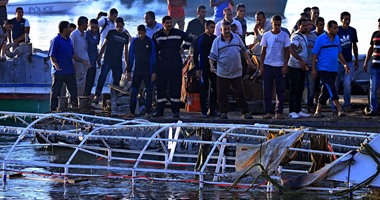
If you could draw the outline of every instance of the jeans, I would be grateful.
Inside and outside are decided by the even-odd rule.
[[[370,110],[374,112],[377,112],[378,110],[377,92],[380,81],[380,68],[375,68],[371,67],[370,70]]]
[[[283,113],[284,103],[285,99],[286,79],[286,75],[282,75],[282,67],[275,67],[267,65],[264,65],[263,87],[264,93],[264,108],[266,113],[271,113],[272,111],[272,98],[273,84],[273,80],[275,81],[276,87],[276,99],[277,99],[275,111],[277,113]]]
[[[298,113],[301,111],[302,97],[303,92],[304,88],[305,76],[306,72],[299,68],[288,67],[288,77],[290,82],[290,86],[289,105],[289,113],[294,112]]]
[[[342,64],[340,63],[339,62],[337,76],[335,81],[335,85],[337,92],[339,91],[339,87],[341,80],[343,81],[344,97],[344,102],[343,107],[348,108],[352,107],[351,106],[350,99],[351,101],[351,87],[352,77],[352,73],[354,70],[353,62],[347,62],[347,66],[348,65],[350,69],[350,73],[348,75],[346,72]]]
[[[101,72],[98,79],[95,95],[100,96],[108,74],[110,70],[112,70],[113,82],[112,84],[116,86],[119,86],[119,83],[121,79],[122,71],[122,63],[113,63],[105,60],[101,68]]]
[[[56,110],[58,106],[58,96],[60,96],[60,94],[63,83],[65,83],[70,95],[70,101],[72,105],[76,106],[77,104],[77,86],[75,76],[75,74],[52,74],[52,83],[50,97],[50,110]]]

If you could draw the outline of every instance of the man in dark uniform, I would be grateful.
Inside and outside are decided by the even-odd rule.
[[[213,34],[215,30],[215,23],[211,20],[207,20],[205,27],[205,31],[194,43],[194,52],[193,57],[197,76],[200,77],[200,95],[201,113],[203,118],[208,118],[210,114],[210,116],[219,116],[219,113],[216,112],[217,99],[216,94],[216,74],[210,72],[210,64],[208,59],[213,41],[217,37]],[[207,107],[207,94],[210,94],[209,113]],[[208,92],[210,83],[211,83],[210,93]]]
[[[99,54],[98,59],[98,63],[99,63],[104,53],[105,54],[104,58],[104,62],[101,69],[101,72],[98,79],[96,90],[93,102],[98,103],[105,81],[109,71],[112,70],[113,81],[113,85],[118,86],[121,79],[122,71],[122,54],[124,48],[124,59],[126,64],[128,61],[128,51],[129,37],[127,33],[123,32],[124,25],[124,21],[120,16],[116,20],[116,30],[111,30],[108,32]]]
[[[146,93],[145,105],[146,109],[145,117],[147,118],[150,117],[152,101],[152,81],[154,81],[156,77],[153,74],[153,69],[156,63],[156,52],[153,40],[146,36],[146,29],[144,25],[140,25],[137,27],[138,33],[138,37],[134,39],[131,43],[129,51],[129,61],[127,67],[127,77],[128,81],[132,80],[131,88],[130,105],[130,113],[126,116],[134,119],[137,100],[137,96],[142,80],[144,82]],[[133,72],[133,78],[131,75]]]
[[[182,67],[182,60],[181,55],[184,49],[188,49],[191,44],[192,39],[184,32],[178,29],[173,28],[172,20],[170,16],[166,16],[162,18],[162,23],[164,28],[154,34],[153,39],[156,45],[158,54],[158,65],[157,69],[153,72],[157,74],[157,109],[153,116],[156,117],[163,116],[166,99],[166,91],[168,82],[169,82],[170,98],[171,104],[171,108],[174,118],[179,118],[180,97],[181,89]],[[183,44],[184,40],[186,42]]]
[[[186,33],[190,34],[193,38],[196,38],[203,34],[205,29],[205,25],[206,19],[205,21],[206,13],[206,8],[204,5],[200,5],[197,9],[197,18],[194,19],[189,22],[186,31]]]

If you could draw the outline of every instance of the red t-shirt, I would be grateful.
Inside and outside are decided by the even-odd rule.
[[[174,6],[168,5],[168,15],[172,17],[173,18],[180,18],[185,16],[184,10],[182,6],[176,6],[178,7]],[[174,0],[172,1],[180,3],[183,1],[181,0]]]

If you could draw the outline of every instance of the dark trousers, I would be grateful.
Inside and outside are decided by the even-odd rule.
[[[165,64],[161,64],[162,68],[158,70],[157,75],[157,79],[156,83],[157,89],[157,113],[162,114],[163,114],[165,106],[167,93],[167,87],[169,87],[170,93],[170,95],[171,109],[173,113],[179,113],[180,103],[181,86],[182,80],[181,63],[174,64],[172,63],[163,63]]]
[[[130,113],[135,113],[136,106],[137,102],[137,95],[139,91],[140,86],[142,81],[144,81],[145,87],[145,93],[146,91],[145,99],[145,103],[146,113],[150,113],[151,112],[152,100],[152,87],[151,76],[149,73],[145,74],[139,73],[134,73],[133,75],[131,87],[130,106]]]
[[[86,76],[86,81],[84,93],[84,96],[90,96],[91,94],[92,89],[94,85],[96,73],[96,66],[92,65],[92,67],[88,69]]]
[[[50,97],[50,110],[56,110],[58,106],[58,96],[60,96],[60,94],[63,83],[65,83],[66,87],[70,94],[70,100],[72,105],[77,105],[77,90],[76,79],[75,74],[62,75],[60,74],[52,74],[52,83]]]
[[[104,62],[101,68],[101,72],[98,79],[95,95],[100,96],[102,92],[103,87],[105,83],[105,81],[110,70],[112,70],[113,84],[113,85],[118,86],[121,79],[122,71],[122,64],[117,62],[113,62],[105,61]]]
[[[288,76],[288,77],[290,84],[289,106],[289,113],[294,112],[298,113],[301,111],[302,97],[304,88],[305,76],[305,71],[301,69],[297,68],[289,67]]]
[[[337,91],[335,86],[335,82],[337,74],[336,72],[320,71],[318,71],[318,75],[320,78],[322,82],[321,94],[320,94],[318,102],[322,104],[323,105],[325,105],[328,99],[331,98],[331,100],[337,100],[339,99]]]
[[[209,105],[210,113],[214,113],[216,111],[217,99],[216,74],[209,71],[202,71],[202,77],[200,87],[200,100],[201,110],[202,114],[207,114],[208,109],[207,108],[207,100],[208,94],[210,99]]]
[[[264,65],[263,87],[264,93],[264,108],[266,113],[272,113],[272,98],[273,84],[273,80],[275,81],[276,87],[276,99],[277,99],[275,111],[277,113],[283,113],[284,103],[285,99],[286,77],[286,76],[282,74],[282,67],[275,67],[267,65]]]
[[[228,99],[228,94],[230,86],[232,86],[234,90],[236,98],[238,98],[236,100],[243,114],[247,113],[250,111],[249,110],[245,95],[244,95],[242,78],[240,75],[239,77],[230,79],[228,78],[217,77],[217,99],[220,113],[227,113],[228,111],[228,104],[229,106]]]

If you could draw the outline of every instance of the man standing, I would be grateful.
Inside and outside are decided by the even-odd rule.
[[[183,7],[187,5],[187,0],[167,0],[168,6],[168,16],[172,17],[173,24],[173,28],[177,23],[179,28],[182,31],[184,31],[185,19],[185,12]]]
[[[7,17],[7,7],[6,7],[8,3],[8,0],[0,0],[0,26],[3,25],[8,18]]]
[[[206,19],[205,21],[206,13],[206,7],[202,5],[200,5],[197,9],[197,18],[194,19],[189,22],[187,27],[186,32],[188,34],[194,38],[196,38],[198,37],[205,32],[205,25]]]
[[[221,113],[220,118],[223,119],[228,119],[227,113],[228,111],[228,94],[230,86],[232,86],[234,90],[236,97],[237,102],[241,110],[244,119],[252,119],[244,93],[243,88],[242,75],[241,54],[244,54],[245,59],[249,66],[253,68],[254,66],[248,55],[248,50],[238,34],[231,33],[231,25],[228,21],[224,21],[221,29],[222,35],[218,36],[213,42],[209,57],[210,67],[210,71],[216,73],[217,77],[217,97],[218,101],[219,109]],[[215,66],[215,62],[217,62],[217,69]]]
[[[107,17],[100,19],[102,16],[100,12],[95,20],[98,20],[98,24],[100,28],[100,33],[101,37],[100,41],[102,45],[103,43],[105,38],[106,38],[108,31],[117,29],[116,28],[115,25],[115,21],[118,16],[118,12],[117,9],[113,8],[109,10],[108,17]]]
[[[314,21],[311,29],[312,33],[313,32],[318,36],[319,36],[325,33],[326,31],[324,29],[325,25],[325,21],[324,18],[320,17],[318,17],[315,22]]]
[[[184,49],[188,49],[191,44],[192,40],[189,35],[182,31],[178,29],[173,28],[172,19],[170,16],[164,16],[162,19],[162,23],[164,28],[154,34],[153,39],[156,45],[158,54],[158,65],[157,69],[153,72],[155,77],[157,73],[157,104],[156,113],[153,114],[154,117],[158,117],[163,116],[165,106],[168,82],[169,82],[170,98],[171,104],[171,108],[174,118],[179,118],[180,99],[181,89],[182,67],[182,60],[181,55]],[[185,42],[183,45],[183,40]]]
[[[254,37],[253,44],[251,44],[249,48],[252,50],[253,54],[259,57],[260,57],[262,49],[262,47],[260,44],[264,33],[269,31],[273,29],[272,28],[271,22],[266,20],[265,13],[261,11],[258,11],[255,15],[256,23],[254,27],[254,31],[248,34],[254,34]]]
[[[124,49],[124,59],[127,64],[128,60],[128,53],[129,35],[123,32],[124,28],[124,21],[120,16],[116,20],[116,30],[111,30],[109,31],[101,48],[98,58],[98,62],[99,64],[104,52],[104,60],[98,80],[95,94],[93,102],[96,103],[99,101],[99,96],[101,95],[104,84],[109,71],[112,70],[113,85],[118,86],[121,79],[122,71],[122,55]]]
[[[215,30],[215,23],[211,20],[207,20],[205,27],[205,32],[193,43],[194,47],[194,51],[193,58],[196,70],[196,74],[200,74],[200,95],[201,113],[203,118],[207,118],[210,116],[219,116],[219,113],[216,112],[217,98],[216,75],[210,71],[210,64],[208,58],[211,50],[212,44],[216,36],[213,34]],[[207,96],[209,93],[209,100],[210,98],[209,107],[209,113],[207,106]]]
[[[245,44],[245,36],[247,32],[247,23],[245,17],[246,8],[244,4],[240,3],[236,6],[236,17],[233,19],[239,21],[241,25],[242,29],[242,39]]]
[[[278,119],[284,119],[283,112],[285,98],[285,94],[286,76],[288,69],[289,54],[289,50],[290,42],[288,34],[281,30],[282,19],[279,15],[274,15],[271,20],[272,27],[273,27],[271,31],[264,33],[261,43],[262,48],[260,65],[259,72],[263,77],[264,103],[264,108],[266,113],[263,118],[266,119],[272,119],[272,102],[273,80],[275,81],[276,87],[276,98],[277,100],[275,113],[276,113],[275,117]]]
[[[138,33],[138,37],[134,39],[131,43],[129,51],[129,56],[127,68],[127,78],[129,81],[132,80],[131,88],[130,103],[130,113],[126,116],[134,119],[137,100],[137,96],[142,80],[144,82],[146,93],[145,105],[146,109],[145,117],[147,118],[151,116],[152,96],[152,89],[153,81],[155,81],[156,76],[153,76],[153,68],[156,67],[156,52],[153,40],[146,36],[146,30],[144,25],[140,25],[137,27]],[[133,72],[132,71],[133,65],[134,67]]]
[[[214,13],[213,18],[214,16],[214,22],[217,23],[222,20],[223,20],[223,13],[224,9],[229,7],[229,5],[230,3],[233,7],[235,4],[233,0],[210,0],[210,6],[213,7],[214,7]]]
[[[96,74],[96,70],[97,60],[99,54],[98,47],[97,47],[100,41],[100,37],[99,30],[98,21],[95,19],[91,19],[90,22],[90,29],[86,31],[86,38],[88,46],[87,51],[91,67],[87,70],[86,79],[86,83],[84,92],[84,96],[90,96],[92,88],[93,88]],[[100,62],[99,64],[98,62],[99,66],[100,68]]]
[[[221,34],[221,28],[224,21],[226,21],[230,23],[230,25],[236,24],[238,31],[237,29],[237,33],[241,36],[243,34],[242,29],[242,27],[239,21],[234,19],[233,20],[232,10],[228,7],[224,9],[223,12],[224,19],[223,20],[216,23],[215,31],[215,35],[218,36],[222,35]]]
[[[6,20],[4,24],[5,25],[0,26],[0,62],[2,62],[6,60],[6,55],[5,55],[7,40],[10,40],[10,34],[11,34],[13,27],[12,21],[10,20]],[[8,41],[10,42],[12,41]]]
[[[58,97],[62,87],[62,84],[65,83],[70,94],[70,98],[72,106],[75,107],[77,106],[77,88],[74,69],[72,59],[73,59],[84,64],[87,62],[74,54],[73,46],[70,38],[69,37],[69,21],[61,21],[59,24],[59,34],[52,40],[49,51],[49,55],[52,65],[51,71],[52,77],[52,84],[50,98],[50,110],[55,111],[58,106]]]
[[[314,117],[319,118],[325,116],[321,112],[322,105],[325,105],[327,101],[330,97],[338,111],[338,116],[341,117],[346,116],[342,108],[339,103],[339,99],[335,85],[335,81],[338,69],[338,60],[342,63],[345,69],[346,73],[350,73],[350,69],[345,60],[341,52],[341,46],[339,38],[337,34],[339,30],[338,27],[337,22],[332,20],[328,22],[327,28],[328,28],[327,32],[318,37],[315,43],[312,53],[313,53],[312,62],[312,74],[314,78],[318,74],[323,83],[322,90],[318,102]]]
[[[358,50],[357,43],[358,41],[356,29],[350,26],[350,22],[351,16],[349,12],[342,12],[340,17],[342,25],[338,27],[339,30],[337,34],[340,40],[342,49],[342,54],[349,67],[351,72],[358,69]],[[339,90],[339,86],[342,79],[343,81],[344,97],[344,101],[343,108],[347,111],[351,109],[351,102],[350,104],[351,96],[351,85],[352,73],[346,74],[343,65],[339,64],[338,69],[337,77],[335,83],[338,92]],[[352,57],[352,50],[355,57],[355,61],[353,64]]]
[[[320,82],[319,78],[314,79],[312,76],[312,52],[317,36],[312,30],[311,32],[312,26],[313,28],[313,23],[311,19],[307,19],[308,23],[308,33],[306,34],[308,46],[307,49],[308,56],[306,61],[308,66],[307,74],[306,77],[307,97],[307,107],[308,113],[315,109],[314,101],[316,88],[318,88],[318,92],[319,90],[319,82]]]
[[[370,45],[363,67],[364,71],[368,71],[368,63],[371,57],[373,58],[372,60],[372,64],[370,70],[370,96],[369,105],[370,103],[369,111],[366,111],[366,115],[370,116],[375,115],[377,115],[378,109],[378,101],[377,92],[380,81],[380,17],[378,20],[378,31],[375,31],[372,35]]]
[[[29,38],[25,38],[26,35],[29,35],[30,27],[29,21],[27,19],[23,18],[24,14],[24,11],[22,7],[18,7],[17,9],[16,7],[16,17],[12,19],[13,28],[12,33],[12,38],[14,43],[18,44],[22,42],[29,42]]]
[[[154,33],[158,32],[159,30],[163,28],[162,24],[155,21],[155,13],[153,11],[149,11],[145,13],[144,18],[146,25],[145,24],[146,32],[146,36],[150,37],[148,38],[153,38]]]
[[[78,27],[76,30],[71,33],[70,38],[72,42],[75,55],[79,56],[82,60],[86,61],[83,65],[82,62],[78,62],[74,61],[74,67],[76,76],[77,86],[77,95],[79,96],[83,96],[86,84],[86,75],[88,70],[91,66],[89,63],[89,57],[87,52],[88,48],[85,32],[88,26],[88,20],[85,16],[80,16],[77,23]]]
[[[311,14],[310,12],[311,17],[311,21],[312,20],[314,25],[316,24],[316,20],[319,18],[320,12],[318,7],[315,6],[311,8]],[[314,30],[317,28],[314,26],[313,25],[312,30]]]
[[[300,19],[297,23],[298,30],[292,34],[291,39],[291,44],[289,50],[291,55],[288,64],[289,67],[288,76],[290,83],[289,108],[289,117],[293,118],[293,119],[301,117],[308,117],[311,115],[302,112],[301,107],[302,98],[304,86],[305,78],[306,71],[308,70],[308,66],[306,62],[308,57],[308,43],[306,35],[309,29],[308,20],[304,19]]]

